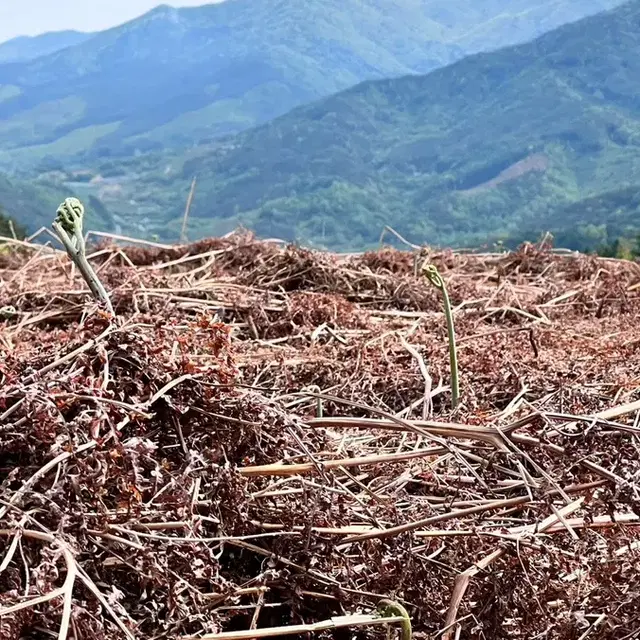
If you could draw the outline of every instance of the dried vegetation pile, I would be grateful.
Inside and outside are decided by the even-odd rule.
[[[452,412],[446,330],[439,292],[414,274],[414,255],[393,250],[348,256],[312,252],[239,235],[181,247],[94,246],[91,261],[112,298],[117,315],[115,321],[95,307],[65,254],[40,246],[17,245],[0,253],[0,638],[139,639],[218,637],[233,630],[250,639],[269,627],[308,624],[347,614],[372,612],[383,596],[403,603],[412,617],[414,636],[425,638],[632,638],[640,627],[640,268],[634,263],[555,253],[543,246],[524,246],[516,253],[473,255],[437,252],[429,257],[445,279],[455,312],[463,402]],[[326,637],[385,637],[383,628],[325,632]]]

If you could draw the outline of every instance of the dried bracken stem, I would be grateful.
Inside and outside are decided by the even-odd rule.
[[[503,556],[507,551],[507,547],[503,547],[493,551],[457,577],[455,584],[451,602],[445,622],[445,631],[443,635],[443,640],[450,640],[453,636],[455,632],[455,624],[457,615],[460,605],[472,578],[486,569],[494,562]],[[534,525],[535,533],[545,533],[548,529],[561,520],[564,516],[569,515],[577,510],[582,506],[584,499],[580,498],[546,519],[538,525]]]
[[[399,616],[381,617],[363,615],[359,616],[349,616],[335,617],[330,620],[322,621],[315,623],[267,628],[246,631],[226,632],[215,634],[207,634],[200,636],[182,636],[179,640],[249,640],[256,638],[278,637],[306,633],[315,633],[323,631],[352,627],[377,626],[404,622],[404,618]]]
[[[423,430],[434,435],[467,440],[476,440],[490,443],[500,450],[505,450],[503,438],[499,434],[498,430],[493,427],[488,427],[421,420],[415,420],[407,421],[412,429],[398,423],[383,419],[361,418],[346,416],[336,416],[338,417],[311,419],[307,421],[307,425],[318,428],[332,428],[359,429],[376,431],[381,430],[419,433]],[[502,429],[503,437],[509,431]]]
[[[452,359],[447,344],[440,339],[444,316],[441,293],[413,269],[417,248],[339,255],[310,251],[240,233],[176,247],[95,233],[86,255],[119,313],[117,322],[85,300],[87,287],[77,268],[69,274],[67,256],[33,240],[10,244],[0,257],[0,301],[13,311],[0,316],[0,612],[0,637],[5,640],[45,636],[97,640],[200,638],[232,633],[244,638],[317,632],[327,638],[334,627],[321,627],[348,612],[372,612],[384,598],[408,611],[414,637],[515,638],[551,637],[563,640],[624,637],[640,617],[640,519],[637,514],[640,491],[640,389],[640,271],[633,263],[555,252],[545,245],[525,245],[515,252],[477,254],[419,249],[445,280],[455,307],[457,359],[469,383],[455,411],[446,399]],[[373,640],[389,633],[377,612],[374,625],[347,627],[353,640]],[[75,563],[66,573],[61,558]]]
[[[433,447],[428,449],[406,452],[356,457],[322,461],[322,467],[326,469],[356,467],[367,465],[373,465],[402,462],[414,459],[435,456],[447,453],[447,449],[440,447]],[[238,470],[242,476],[254,477],[263,476],[289,476],[306,474],[317,470],[317,465],[313,463],[301,463],[299,464],[279,464],[251,467],[244,467]]]
[[[184,212],[180,236],[180,243],[187,243],[187,226],[194,195],[196,184],[196,177],[194,177],[191,185]]]
[[[415,531],[419,528],[445,521],[479,513],[524,505],[529,502],[529,497],[522,497],[495,501],[476,506],[449,512],[449,513],[420,520],[378,531],[371,531],[364,534],[348,538],[345,542],[349,543],[360,542],[374,538],[383,539],[400,535],[404,533]]]
[[[0,618],[29,607],[33,607],[56,598],[63,596],[62,618],[58,635],[58,640],[66,640],[69,631],[71,616],[72,599],[77,570],[75,560],[71,552],[66,545],[58,540],[51,534],[24,529],[18,532],[11,530],[0,530],[0,536],[14,536],[18,533],[23,537],[51,543],[59,547],[65,559],[67,574],[63,586],[46,594],[12,606],[0,607]]]

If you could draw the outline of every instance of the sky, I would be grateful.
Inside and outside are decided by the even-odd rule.
[[[36,35],[44,32],[71,29],[82,31],[94,31],[108,28],[127,21],[140,15],[160,4],[169,4],[177,7],[202,5],[222,0],[0,0],[0,42],[22,35]]]

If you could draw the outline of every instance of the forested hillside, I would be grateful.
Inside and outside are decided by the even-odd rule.
[[[34,49],[54,46],[52,54],[19,64],[0,64],[0,167],[31,169],[44,155],[64,159],[90,155],[127,157],[142,151],[191,145],[240,131],[288,112],[292,107],[321,98],[369,79],[426,73],[471,53],[523,41],[563,23],[620,3],[616,0],[483,0],[306,0],[300,3],[277,0],[228,0],[224,3],[179,9],[162,6],[129,23],[95,34],[48,34],[35,39],[18,39],[0,46],[0,61],[34,58]],[[65,38],[79,38],[77,45],[56,50]]]
[[[315,242],[334,247],[356,247],[375,244],[384,225],[390,224],[413,241],[466,244],[507,237],[526,228],[539,229],[541,224],[558,226],[562,211],[572,212],[579,224],[603,224],[603,207],[589,207],[590,202],[607,202],[614,191],[622,198],[637,185],[640,172],[640,98],[636,87],[640,72],[640,2],[636,0],[614,10],[558,29],[528,44],[469,57],[429,75],[364,83],[348,91],[304,107],[242,135],[212,155],[185,163],[182,179],[198,174],[199,190],[193,213],[195,233],[200,234],[226,229],[241,221],[261,233]]]
[[[75,194],[57,184],[44,182],[37,183],[20,180],[0,174],[0,213],[3,217],[2,228],[0,235],[5,235],[8,229],[7,219],[12,218],[19,227],[33,232],[43,226],[50,227],[55,217],[57,207],[67,197]],[[87,199],[87,219],[90,227],[98,230],[103,229],[114,228],[115,220],[98,199],[92,197]]]

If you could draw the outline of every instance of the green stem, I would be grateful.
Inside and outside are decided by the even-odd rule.
[[[452,404],[454,409],[459,405],[459,374],[457,356],[457,351],[454,322],[450,301],[446,288],[443,287],[442,292],[443,294],[444,308],[447,326],[449,345],[450,366],[452,382]]]
[[[397,602],[387,599],[383,599],[378,603],[377,610],[382,617],[393,617],[398,616],[403,618],[402,627],[402,640],[412,640],[412,628],[410,616],[405,608]]]
[[[318,397],[316,407],[316,418],[322,418],[324,414],[323,409],[323,402],[322,398]],[[318,394],[318,395],[322,393],[322,391],[318,385],[313,385],[308,388],[309,391]]]
[[[444,311],[447,325],[451,376],[452,400],[452,405],[455,410],[459,403],[459,375],[454,320],[450,301],[444,281],[434,265],[428,265],[425,263],[422,267],[422,271],[429,281],[433,285],[442,292]]]
[[[111,315],[116,315],[107,292],[88,261],[86,255],[84,239],[82,235],[82,218],[84,211],[81,203],[75,199],[67,199],[58,210],[58,216],[53,224],[53,228],[70,258],[77,267],[95,299],[103,302]]]

